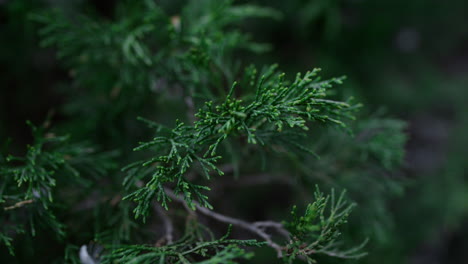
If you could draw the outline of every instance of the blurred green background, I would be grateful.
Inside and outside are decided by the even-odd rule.
[[[370,255],[358,263],[409,263],[413,264],[448,263],[468,263],[468,102],[468,2],[464,0],[439,1],[433,0],[395,0],[391,1],[351,0],[258,0],[254,1],[235,1],[239,3],[252,3],[277,9],[284,15],[280,21],[252,20],[243,25],[245,31],[249,32],[255,40],[272,44],[272,50],[259,56],[245,56],[244,61],[258,64],[277,63],[289,74],[317,67],[324,69],[325,77],[344,75],[348,77],[342,93],[352,95],[365,104],[367,114],[381,113],[408,121],[405,166],[398,175],[400,181],[406,188],[405,192],[390,202],[387,214],[391,216],[392,231],[382,235],[380,240],[371,242],[369,248]],[[30,12],[49,7],[60,7],[72,12],[88,12],[105,19],[112,19],[117,0],[0,0],[0,141],[10,137],[15,139],[15,146],[30,142],[29,130],[24,123],[25,119],[41,124],[50,109],[64,102],[56,88],[71,78],[57,61],[53,50],[40,48],[37,32],[38,26],[27,18]],[[157,2],[175,16],[185,0],[161,0]],[[65,118],[59,115],[54,119]]]

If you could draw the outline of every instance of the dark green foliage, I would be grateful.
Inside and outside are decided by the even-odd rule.
[[[355,236],[360,237],[364,233],[372,242],[379,241],[379,245],[387,245],[390,241],[394,231],[395,220],[391,213],[391,200],[401,197],[407,180],[401,178],[397,173],[396,169],[402,166],[403,162],[402,150],[406,141],[406,137],[402,132],[406,125],[404,121],[384,118],[378,116],[367,119],[358,118],[353,127],[355,135],[353,139],[347,135],[328,129],[326,134],[319,138],[311,147],[320,155],[321,159],[314,161],[311,157],[299,159],[298,164],[310,164],[306,166],[297,166],[303,184],[311,186],[318,181],[332,187],[345,186],[349,197],[358,204],[354,214],[350,215],[350,230],[356,230]],[[365,223],[367,227],[363,230],[358,227],[354,227],[354,223],[359,223],[358,225]],[[326,153],[334,153],[334,155],[326,155]]]
[[[358,145],[362,150],[363,159],[367,160],[371,156],[384,166],[384,169],[391,170],[400,166],[404,157],[403,147],[407,139],[407,136],[401,132],[407,127],[404,121],[392,119],[371,119],[362,123],[360,129],[361,131],[357,138],[358,142],[362,142],[365,144]]]
[[[57,74],[37,89],[30,100],[26,98],[34,84],[15,94],[22,104],[9,103],[11,91],[0,98],[0,111],[0,136],[11,136],[0,152],[0,263],[85,263],[86,257],[97,263],[406,263],[419,245],[445,223],[450,227],[458,226],[466,212],[466,181],[462,179],[465,148],[457,145],[442,173],[447,181],[432,177],[422,182],[405,159],[405,145],[409,134],[414,133],[414,125],[390,116],[423,106],[438,100],[462,103],[463,96],[450,96],[436,88],[458,86],[429,73],[432,66],[421,67],[417,80],[404,77],[397,62],[413,55],[400,55],[387,44],[394,42],[383,33],[398,33],[404,21],[394,21],[394,13],[383,13],[355,1],[281,1],[177,0],[111,1],[107,5],[100,1],[33,1],[10,0],[7,6],[9,35],[25,34],[29,44],[20,46],[45,71]],[[19,126],[8,124],[12,120],[25,120],[25,115],[36,123],[46,120],[42,126],[31,126],[34,138],[28,138]],[[404,18],[419,8],[436,15],[442,13],[417,1],[401,14]],[[19,64],[7,71],[37,79]],[[428,88],[428,96],[419,88],[402,92],[413,84]],[[0,59],[11,64],[18,56],[3,56],[0,50]],[[395,8],[384,4],[388,10],[399,10],[406,2],[397,0]],[[30,110],[36,99],[44,104],[40,111]],[[374,110],[389,102],[386,115]],[[415,103],[397,111],[392,108],[405,105],[399,101]],[[15,47],[14,40],[6,37],[8,49]],[[1,76],[0,83],[10,88],[11,82]],[[39,93],[55,98],[51,101],[39,99]],[[49,57],[55,51],[59,66]],[[350,78],[332,78],[344,73]],[[392,86],[385,93],[377,89]],[[410,29],[419,30],[417,22]],[[57,113],[44,118],[46,112]]]
[[[248,50],[256,52],[267,50],[268,46],[251,41],[249,35],[233,27],[248,17],[279,17],[278,13],[271,9],[248,5],[231,6],[229,1],[192,1],[182,9],[180,14],[170,16],[152,1],[122,2],[116,8],[117,21],[105,21],[89,16],[65,13],[59,10],[47,11],[31,15],[31,19],[44,25],[40,32],[43,46],[55,46],[59,55],[74,83],[61,92],[71,99],[63,107],[63,112],[81,121],[80,128],[70,127],[68,129],[78,130],[82,133],[94,133],[101,144],[109,142],[109,146],[123,137],[129,138],[126,142],[126,152],[132,147],[131,141],[136,137],[134,129],[128,127],[130,122],[113,122],[113,120],[134,120],[135,116],[154,115],[163,99],[172,99],[180,97],[198,105],[198,98],[203,98],[200,102],[201,106],[207,98],[212,99],[225,94],[223,86],[234,81],[239,68],[238,62],[232,60],[232,52],[240,50]],[[160,110],[167,111],[168,104]]]
[[[48,214],[44,218],[61,238],[65,235],[52,207],[59,205],[53,198],[56,192],[67,189],[67,185],[58,185],[54,176],[60,174],[60,181],[92,188],[102,175],[107,178],[104,189],[87,195],[110,197],[93,201],[91,207],[95,207],[94,239],[107,248],[101,260],[109,262],[152,263],[157,260],[166,263],[187,263],[199,260],[203,263],[225,263],[253,257],[238,246],[268,246],[274,248],[279,256],[287,255],[290,262],[297,254],[285,254],[295,246],[283,247],[271,239],[261,222],[248,223],[242,220],[222,216],[201,207],[213,208],[208,201],[208,190],[213,174],[223,175],[220,161],[234,160],[238,154],[232,153],[234,144],[250,144],[263,153],[276,152],[298,152],[300,156],[316,155],[312,150],[300,144],[316,126],[331,125],[347,128],[342,119],[352,120],[354,112],[360,106],[333,99],[332,85],[342,83],[343,78],[321,80],[316,69],[289,81],[274,65],[259,72],[254,66],[247,67],[244,74],[240,75],[239,61],[233,60],[233,53],[241,49],[258,52],[267,50],[267,45],[252,42],[248,35],[232,27],[248,17],[280,17],[276,11],[251,5],[233,5],[228,1],[191,1],[178,15],[168,16],[162,8],[150,1],[136,3],[122,3],[117,6],[116,20],[102,21],[92,17],[56,10],[30,15],[33,20],[44,25],[40,32],[43,46],[55,46],[73,81],[70,89],[60,91],[64,96],[72,96],[59,111],[76,121],[63,124],[58,130],[63,131],[74,130],[78,138],[86,138],[98,128],[99,133],[90,138],[92,145],[101,145],[114,148],[132,156],[122,159],[114,157],[114,161],[134,160],[139,157],[144,159],[125,167],[124,187],[131,193],[120,200],[122,191],[116,184],[122,183],[122,178],[109,177],[112,168],[96,159],[84,159],[71,145],[63,144],[69,138],[46,135],[47,144],[60,143],[60,148],[51,152],[35,153],[44,144],[39,134],[37,146],[27,152],[25,170],[33,173],[23,178],[21,171],[6,167],[2,173],[7,177],[17,174],[16,181],[24,181],[32,185],[21,200],[31,199],[36,188],[45,193],[35,198],[45,201],[42,209]],[[137,202],[134,214],[154,221],[148,212],[155,206],[153,197],[167,210],[169,201],[176,199],[187,206],[222,222],[235,224],[261,237],[266,242],[222,238],[217,240],[205,234],[209,229],[192,220],[196,225],[185,227],[185,235],[172,242],[172,214],[158,213],[165,224],[165,241],[155,246],[145,246],[148,235],[136,229],[138,224],[130,220],[129,209],[133,206],[124,199]],[[134,149],[137,153],[147,149],[153,151],[133,156],[127,147],[136,138],[135,129],[124,123],[138,115],[155,117],[153,105],[168,99],[180,105],[173,97],[183,96],[187,114],[178,117],[176,113],[165,118],[188,119],[184,122],[178,120],[174,129],[143,119],[156,133],[156,137]],[[70,253],[76,246],[68,243],[66,251],[67,259],[72,262],[78,261]],[[78,160],[88,161],[80,172]],[[278,222],[274,227],[287,233]],[[115,143],[122,139],[126,140],[123,146]]]
[[[209,264],[236,263],[241,259],[250,259],[253,255],[238,247],[241,246],[261,246],[266,244],[255,240],[244,240],[228,239],[231,231],[231,225],[227,234],[218,239],[210,241],[206,241],[199,231],[196,223],[190,223],[186,228],[186,234],[177,241],[169,245],[155,247],[150,245],[146,246],[141,245],[135,246],[123,246],[112,251],[109,255],[104,257],[103,263],[204,263]],[[198,257],[207,259],[203,261],[193,261]]]
[[[359,246],[346,250],[339,249],[339,238],[340,234],[339,227],[347,222],[348,216],[355,204],[346,202],[344,192],[337,198],[333,189],[330,196],[324,196],[317,187],[314,194],[315,200],[312,204],[307,205],[304,215],[299,217],[297,214],[297,208],[294,207],[292,213],[292,221],[284,224],[286,229],[290,231],[292,238],[286,249],[287,254],[286,261],[291,264],[293,260],[299,256],[305,257],[308,263],[315,263],[314,255],[321,254],[344,259],[356,259],[367,255],[361,251],[367,242],[365,242]]]
[[[26,232],[32,236],[36,236],[36,226],[45,227],[51,230],[59,239],[65,236],[64,225],[57,218],[55,212],[63,206],[62,201],[57,201],[55,196],[61,193],[61,188],[67,189],[71,186],[85,188],[91,186],[93,181],[96,181],[115,165],[110,159],[116,155],[111,153],[96,154],[96,151],[87,144],[71,144],[68,136],[58,136],[47,130],[48,122],[39,128],[29,122],[34,138],[34,145],[28,145],[24,157],[18,157],[9,155],[5,158],[1,156],[0,171],[3,179],[0,189],[0,202],[3,208],[1,216],[3,222],[1,238],[5,244],[10,247],[10,252],[14,254],[11,245],[11,236]]]

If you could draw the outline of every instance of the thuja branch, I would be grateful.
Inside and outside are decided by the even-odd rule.
[[[362,250],[366,241],[360,245],[349,249],[341,249],[339,246],[340,226],[346,222],[349,214],[354,205],[353,203],[349,203],[344,199],[345,192],[342,192],[340,196],[336,197],[333,189],[330,195],[325,195],[317,188],[315,195],[315,201],[307,206],[307,208],[303,216],[298,216],[294,207],[292,214],[292,220],[283,223],[272,221],[264,221],[250,222],[237,218],[221,214],[202,206],[195,201],[195,213],[199,213],[220,222],[239,227],[263,239],[265,245],[273,248],[276,252],[278,258],[283,258],[285,263],[291,263],[296,259],[300,259],[309,263],[315,263],[315,255],[324,255],[337,258],[350,259],[354,259],[362,257],[366,255]],[[187,206],[187,201],[180,195],[175,194],[172,190],[165,188],[166,194],[173,200],[181,203]],[[276,232],[285,238],[283,244],[276,242],[272,239],[271,234],[266,231],[266,228],[271,228]],[[182,253],[182,255],[197,251],[201,247],[206,246],[203,243],[189,250]],[[194,213],[190,208],[187,208],[190,214]],[[257,244],[258,247],[263,244]]]
[[[330,195],[325,196],[316,186],[315,197],[315,201],[307,206],[304,215],[298,216],[296,207],[293,208],[292,215],[292,220],[284,223],[285,228],[291,233],[292,238],[287,246],[287,258],[289,264],[296,258],[304,258],[311,264],[314,260],[313,255],[321,254],[333,257],[347,259],[358,259],[368,254],[362,251],[367,242],[367,240],[357,246],[347,249],[341,249],[340,244],[338,239],[341,234],[339,227],[346,223],[349,215],[355,204],[346,201],[344,191],[337,198],[333,189]]]
[[[103,175],[109,168],[114,166],[111,160],[114,155],[110,153],[99,153],[87,143],[72,143],[69,136],[58,136],[49,129],[49,119],[41,126],[35,126],[28,120],[27,124],[31,127],[33,138],[33,143],[27,146],[24,156],[9,155],[4,159],[0,153],[0,178],[4,181],[0,182],[0,204],[9,204],[9,206],[2,206],[3,210],[0,210],[0,220],[5,223],[0,230],[0,241],[7,245],[13,254],[13,249],[10,242],[17,234],[24,233],[31,236],[35,236],[38,228],[47,228],[59,237],[65,237],[64,225],[57,216],[57,208],[66,203],[56,198],[59,189],[71,187],[86,187],[88,183],[88,178],[94,179]]]
[[[220,176],[224,173],[215,165],[222,157],[217,154],[220,144],[229,138],[247,138],[247,143],[270,147],[276,145],[311,153],[313,152],[294,141],[291,137],[304,136],[313,121],[346,127],[342,118],[353,118],[352,112],[359,106],[344,102],[327,99],[327,90],[334,84],[343,82],[341,77],[323,81],[318,76],[319,68],[303,75],[298,74],[293,82],[286,81],[283,74],[277,73],[273,65],[265,74],[258,78],[255,71],[243,79],[254,80],[241,85],[247,90],[257,89],[255,94],[244,96],[246,101],[234,98],[236,83],[232,86],[223,102],[216,105],[211,101],[206,103],[205,107],[199,110],[196,115],[197,119],[192,126],[179,122],[174,129],[168,129],[145,120],[151,126],[157,128],[159,135],[148,142],[141,143],[135,150],[151,149],[157,153],[152,158],[134,163],[124,168],[127,173],[125,184],[129,189],[134,187],[138,181],[147,183],[124,198],[137,202],[135,216],[146,216],[154,196],[166,209],[169,198],[164,190],[165,184],[175,184],[174,192],[183,194],[188,206],[195,209],[194,198],[204,207],[211,208],[207,196],[202,193],[210,188],[192,182],[186,177],[189,171],[197,170],[209,180],[213,171]]]
[[[238,226],[255,234],[262,238],[266,242],[268,246],[272,247],[277,253],[278,257],[282,257],[284,248],[272,240],[270,235],[264,231],[261,227],[264,222],[250,223],[241,219],[231,217],[220,214],[213,211],[209,209],[199,205],[198,203],[194,202],[197,211],[209,217],[221,222]],[[185,199],[177,195],[172,191],[168,189],[165,189],[167,195],[176,201],[186,203]],[[283,234],[288,232],[283,228],[281,223],[268,222],[271,224],[274,223],[274,227],[279,230]]]

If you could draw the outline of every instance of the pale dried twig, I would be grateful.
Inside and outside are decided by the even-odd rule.
[[[32,199],[27,200],[18,202],[11,206],[5,207],[4,208],[5,211],[10,210],[12,210],[23,206],[27,204],[33,203],[35,201]]]

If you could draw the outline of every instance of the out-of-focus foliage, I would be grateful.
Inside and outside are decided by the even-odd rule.
[[[54,236],[62,239],[65,235],[65,226],[57,218],[56,213],[61,207],[75,205],[83,198],[79,192],[71,192],[64,196],[60,193],[78,185],[84,190],[92,188],[94,182],[98,181],[110,169],[115,168],[112,158],[116,154],[108,153],[96,154],[96,150],[86,144],[70,144],[68,136],[58,136],[51,132],[45,132],[45,128],[35,126],[28,122],[32,130],[34,138],[34,144],[27,147],[25,157],[18,157],[10,155],[6,156],[0,155],[0,172],[3,180],[0,185],[0,203],[2,207],[1,219],[3,223],[1,237],[5,244],[9,247],[10,253],[15,254],[11,244],[12,237],[22,233],[35,237],[37,227],[49,229]]]

